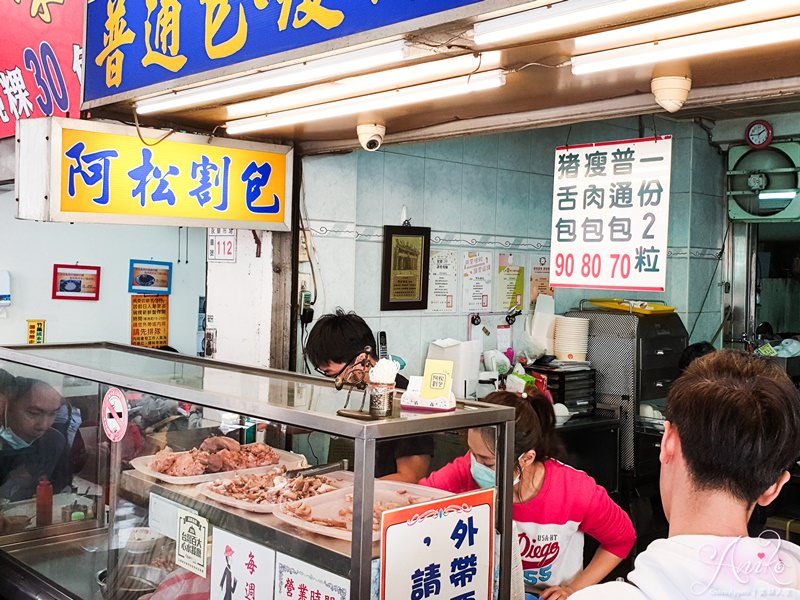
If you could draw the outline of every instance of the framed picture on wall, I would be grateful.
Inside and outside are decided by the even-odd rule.
[[[131,259],[129,271],[128,292],[140,294],[171,294],[172,262],[167,262],[133,259]]]
[[[53,271],[52,298],[66,300],[84,300],[97,301],[99,297],[101,268],[98,266],[54,264]]]
[[[384,226],[383,254],[381,284],[381,311],[427,309],[429,263],[430,257],[430,228],[405,226]]]

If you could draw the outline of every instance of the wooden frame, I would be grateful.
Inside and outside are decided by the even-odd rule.
[[[160,294],[167,295],[171,293],[172,273],[172,262],[154,261],[147,260],[131,259],[130,262],[128,282],[128,292],[136,294]]]
[[[101,267],[96,266],[61,264],[53,264],[52,299],[69,300],[84,300],[95,301],[99,300],[100,280]]]
[[[427,309],[430,250],[430,228],[405,226],[384,226],[384,231],[380,311]]]

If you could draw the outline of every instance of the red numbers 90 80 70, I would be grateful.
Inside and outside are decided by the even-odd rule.
[[[603,261],[600,254],[595,254],[587,253],[580,256],[580,275],[584,278],[590,278],[599,279],[602,273]],[[631,266],[631,259],[629,254],[610,254],[611,266],[611,278],[619,277],[626,280],[630,276]],[[575,271],[575,258],[573,254],[569,253],[559,253],[555,255],[554,266],[554,274],[558,277],[572,277]]]

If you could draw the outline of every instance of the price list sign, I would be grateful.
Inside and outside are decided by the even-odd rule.
[[[555,156],[553,214],[551,236],[550,283],[552,287],[649,291],[664,291],[666,278],[672,137],[664,136],[557,148]]]

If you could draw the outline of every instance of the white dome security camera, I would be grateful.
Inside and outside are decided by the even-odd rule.
[[[360,144],[366,151],[375,151],[379,149],[383,142],[386,129],[385,125],[375,124],[361,124],[357,126],[357,133]]]

